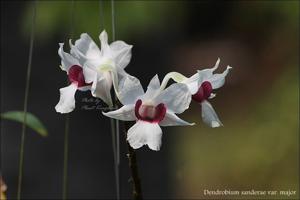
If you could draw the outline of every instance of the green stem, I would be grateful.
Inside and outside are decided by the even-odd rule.
[[[24,154],[25,141],[26,127],[27,114],[28,100],[30,85],[30,79],[32,64],[33,50],[34,38],[35,34],[34,33],[36,17],[36,6],[37,2],[35,1],[34,0],[33,7],[32,23],[31,30],[30,43],[28,61],[25,90],[24,103],[24,117],[22,127],[21,140],[20,149],[19,160],[19,171],[18,180],[17,199],[19,200],[21,199],[22,185],[23,172]]]
[[[68,167],[69,149],[69,140],[70,114],[66,114],[65,121],[64,141],[64,149],[63,168],[63,178],[62,199],[65,200],[67,199],[68,187]],[[74,27],[75,9],[75,1],[73,0],[71,1],[70,18],[70,37],[73,38],[74,32]],[[69,84],[69,82],[67,79],[67,83]]]
[[[120,158],[119,153],[120,155],[119,148],[120,150],[119,143],[119,121],[113,119],[114,123],[114,134],[115,138],[113,140],[114,145],[113,147],[115,152],[114,156],[115,168],[116,184],[117,200],[121,199],[120,198],[120,194],[119,175],[119,168]],[[115,4],[114,0],[111,0],[111,19],[112,25],[112,41],[115,41]],[[113,79],[114,83],[113,84],[115,93],[113,96],[114,101],[114,105],[112,106],[119,106],[117,105],[118,100],[117,95],[118,97],[118,90],[116,89],[118,86],[118,79],[113,77]],[[112,74],[113,76],[117,75],[117,72],[112,72]]]

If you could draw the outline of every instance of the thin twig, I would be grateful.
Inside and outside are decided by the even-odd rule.
[[[36,15],[36,6],[37,2],[35,0],[33,3],[33,8],[32,21],[31,30],[30,43],[28,61],[25,90],[24,103],[24,115],[22,127],[21,142],[19,159],[20,157],[19,164],[19,169],[18,184],[17,195],[17,199],[20,200],[21,196],[22,186],[23,168],[24,156],[25,136],[26,130],[27,110],[28,104],[28,98],[30,86],[30,79],[32,64],[33,49],[34,39],[35,34],[34,33],[35,29]]]
[[[131,171],[131,176],[130,180],[133,184],[132,192],[133,198],[135,200],[141,200],[143,199],[142,192],[141,182],[139,177],[137,161],[135,150],[131,147],[129,143],[127,141],[128,153],[127,155],[129,163],[129,167]],[[126,137],[128,129],[129,129],[130,122],[124,122],[124,127],[125,137]]]

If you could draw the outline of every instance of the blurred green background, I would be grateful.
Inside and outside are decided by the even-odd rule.
[[[233,67],[226,80],[225,86],[216,91],[217,95],[211,102],[225,127],[213,129],[205,126],[201,119],[200,106],[193,102],[188,110],[181,117],[198,125],[191,127],[177,127],[163,128],[163,143],[161,152],[150,152],[145,147],[138,151],[138,156],[145,198],[212,199],[272,199],[299,199],[299,1],[235,1],[226,3],[195,1],[115,1],[116,38],[134,45],[132,60],[126,71],[140,78],[145,87],[154,74],[158,74],[161,80],[168,71],[178,71],[190,77],[196,70],[213,66],[219,56],[221,58],[220,73],[228,65]],[[98,43],[98,36],[104,27],[111,35],[111,1],[103,1],[39,1],[37,7],[35,66],[36,73],[32,81],[32,95],[38,96],[40,87],[48,90],[50,98],[41,99],[43,105],[49,107],[47,111],[32,102],[32,108],[41,115],[48,123],[50,137],[55,137],[41,153],[46,152],[48,156],[53,156],[50,149],[55,145],[62,145],[62,134],[57,134],[57,122],[63,128],[63,118],[56,114],[53,107],[58,99],[58,89],[63,86],[65,78],[58,68],[59,60],[57,53],[58,43],[69,40],[73,29],[73,41],[79,37],[81,33],[88,32]],[[92,181],[86,174],[89,169],[92,174],[112,168],[112,164],[100,169],[91,167],[95,165],[91,160],[97,158],[98,154],[86,151],[82,158],[88,154],[92,157],[90,162],[79,160],[70,166],[77,165],[70,188],[70,197],[109,198],[114,197],[112,169],[108,177]],[[14,24],[14,29],[1,26],[3,42],[14,34],[24,43],[19,47],[25,49],[20,53],[26,56],[32,11],[31,2],[2,3],[2,24]],[[205,196],[203,192],[205,190],[296,190],[297,194],[293,196]],[[12,50],[3,57],[7,60],[1,64],[4,96],[1,109],[6,110],[21,103],[9,101],[17,95],[12,93],[9,87],[18,87],[10,84],[8,78],[14,73],[7,64],[14,53]],[[15,171],[10,170],[10,158],[15,155],[9,151],[13,144],[5,144],[5,140],[14,140],[5,136],[13,127],[4,124],[2,129],[4,149],[3,177],[7,180],[8,192],[13,198],[14,183]],[[99,111],[91,114],[79,109],[75,111],[73,134],[73,146],[84,137],[76,127],[92,126],[84,116],[88,116],[91,121],[100,116]],[[59,179],[51,180],[51,185],[44,189],[28,184],[26,194],[30,197],[59,197]],[[125,144],[122,144],[122,185],[122,197],[127,198],[131,195],[127,181],[128,177]],[[91,132],[90,139],[97,137],[91,133],[99,130],[97,126],[109,122],[102,120],[85,132]],[[110,145],[88,142],[81,145],[93,145],[102,151]],[[61,157],[51,161],[60,175]],[[9,48],[9,43],[2,42],[2,52]],[[88,184],[76,182],[83,177],[90,181]],[[42,73],[47,73],[47,79],[39,77]],[[109,140],[108,134],[101,141]],[[102,184],[103,188],[98,189],[97,184]],[[13,45],[17,45],[16,40],[11,40]],[[74,146],[73,155],[78,151]],[[57,184],[52,188],[56,180]],[[106,165],[101,162],[100,166]]]

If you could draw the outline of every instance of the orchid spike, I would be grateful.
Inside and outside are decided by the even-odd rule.
[[[119,86],[119,100],[123,105],[120,109],[103,114],[109,117],[125,121],[137,121],[128,131],[127,136],[127,140],[132,148],[137,149],[147,144],[149,148],[156,151],[160,150],[161,145],[162,131],[160,126],[179,126],[194,125],[183,120],[177,117],[176,113],[179,114],[185,111],[189,106],[191,100],[191,96],[187,86],[184,84],[176,83],[163,90],[160,87],[160,82],[157,75],[153,77],[148,86],[146,93],[145,93],[138,79],[132,76],[128,75],[121,80]]]
[[[220,59],[218,59],[214,67],[207,69],[202,70],[198,70],[196,74],[188,78],[177,72],[172,72],[166,75],[163,81],[163,86],[166,86],[169,79],[173,79],[176,82],[183,83],[187,85],[192,95],[192,99],[200,104],[202,109],[202,118],[205,123],[211,127],[215,128],[223,125],[219,119],[215,111],[211,105],[207,100],[213,98],[216,96],[211,90],[217,89],[223,86],[225,82],[225,78],[231,68],[229,65],[224,72],[220,74],[216,74],[212,73],[219,67]]]
[[[85,66],[83,72],[85,77],[88,82],[92,82],[91,91],[92,95],[96,97],[100,98],[106,103],[111,106],[112,102],[110,91],[113,84],[115,91],[118,97],[118,79],[120,79],[124,76],[126,76],[124,69],[129,63],[131,58],[131,53],[132,45],[129,45],[122,41],[115,41],[109,45],[108,42],[108,37],[106,31],[104,30],[99,37],[101,44],[101,51],[96,44],[87,33],[81,34],[80,39],[76,40],[74,46],[70,39],[71,53],[74,54]]]
[[[69,53],[64,52],[63,47],[64,43],[60,43],[59,46],[58,53],[61,58],[61,69],[67,72],[68,77],[69,81],[71,84],[68,86],[60,89],[60,99],[58,103],[55,107],[56,111],[60,113],[68,113],[74,110],[75,106],[75,94],[77,90],[84,91],[88,91],[91,87],[91,83],[86,81],[85,76],[84,78],[82,63],[72,55],[68,54]]]

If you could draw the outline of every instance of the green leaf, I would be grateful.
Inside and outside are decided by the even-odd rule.
[[[26,121],[26,125],[44,137],[48,136],[48,133],[45,127],[37,117],[31,113],[27,112]],[[1,114],[1,118],[4,119],[15,121],[22,123],[23,123],[24,119],[24,112],[20,111],[10,111]]]

